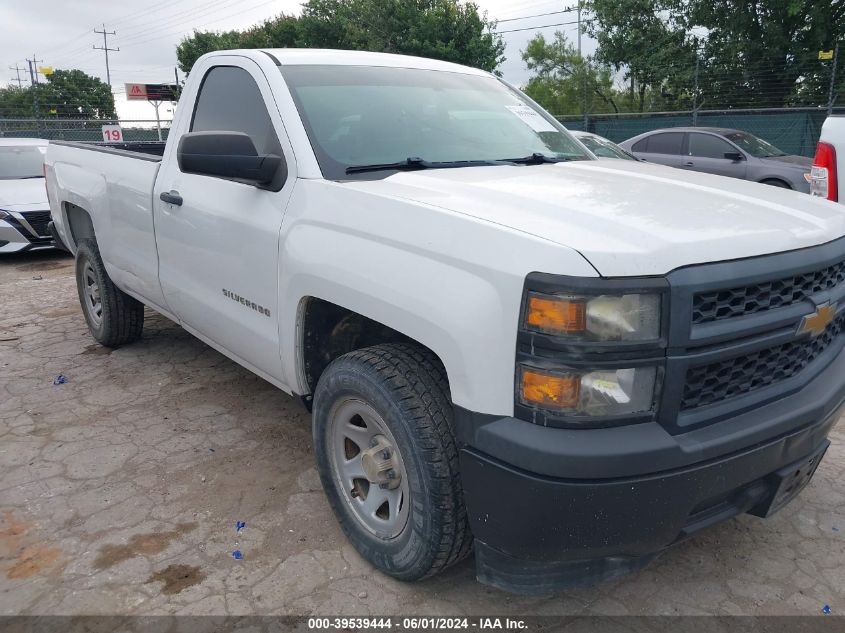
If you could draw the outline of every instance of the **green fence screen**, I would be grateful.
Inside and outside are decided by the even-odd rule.
[[[586,130],[598,134],[618,143],[642,133],[662,128],[689,126],[730,128],[746,131],[766,140],[787,153],[813,157],[822,125],[827,116],[827,109],[780,109],[773,110],[699,111],[695,121],[692,112],[606,115],[588,115],[586,128],[583,116],[557,117],[564,125],[573,130]],[[837,109],[836,113],[845,113],[845,109]]]

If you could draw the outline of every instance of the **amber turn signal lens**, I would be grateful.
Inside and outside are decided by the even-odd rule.
[[[529,328],[545,332],[566,334],[571,333],[584,332],[586,325],[586,304],[582,300],[575,301],[562,298],[555,298],[529,295],[526,317],[526,324]]]
[[[580,375],[561,375],[549,374],[527,369],[522,369],[520,390],[521,400],[525,405],[557,409],[575,409],[579,403],[581,380]]]

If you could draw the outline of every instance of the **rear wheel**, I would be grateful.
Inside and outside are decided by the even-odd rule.
[[[76,277],[79,299],[91,335],[99,343],[108,347],[114,347],[140,339],[143,329],[144,307],[141,303],[115,286],[107,274],[94,239],[86,239],[79,242],[76,257]]]
[[[774,179],[762,180],[760,184],[763,184],[781,188],[792,189],[786,182],[780,180]]]
[[[406,344],[386,344],[352,352],[333,361],[320,378],[314,400],[314,443],[318,469],[331,506],[349,540],[364,558],[386,573],[403,580],[417,580],[434,574],[467,556],[471,548],[472,539],[468,526],[458,468],[458,453],[452,430],[452,411],[444,375],[438,359],[425,350]]]

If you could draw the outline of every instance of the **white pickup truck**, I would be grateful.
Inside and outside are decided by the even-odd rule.
[[[825,200],[761,185],[630,161],[598,161],[538,105],[491,74],[443,62],[375,53],[287,49],[218,52],[200,58],[191,73],[166,144],[134,147],[51,142],[46,157],[47,186],[56,233],[75,255],[79,295],[92,336],[107,347],[128,344],[142,335],[144,304],[172,319],[227,356],[313,407],[314,454],[328,499],[349,540],[377,569],[413,581],[433,574],[474,552],[479,580],[508,590],[535,593],[599,581],[641,568],[659,552],[703,528],[744,512],[766,517],[792,499],[813,476],[845,398],[845,210]]]
[[[831,115],[824,121],[810,176],[811,195],[817,196],[845,204],[845,195],[841,199],[838,192],[845,182],[841,182],[839,174],[845,174],[845,115]]]

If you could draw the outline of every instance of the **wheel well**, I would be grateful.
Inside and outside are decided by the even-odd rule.
[[[764,184],[776,186],[780,186],[785,188],[792,189],[791,185],[783,179],[779,178],[765,178],[760,181],[761,184]]]
[[[78,245],[81,240],[86,239],[91,239],[95,237],[93,223],[89,214],[86,210],[72,203],[65,203],[65,211],[71,235],[74,245]]]
[[[334,359],[352,351],[384,343],[407,342],[427,349],[436,357],[433,351],[394,329],[348,309],[321,299],[310,297],[305,300],[301,326],[302,350],[301,358],[303,374],[309,393],[313,394],[320,376]],[[310,396],[305,396],[306,402],[310,402]]]

